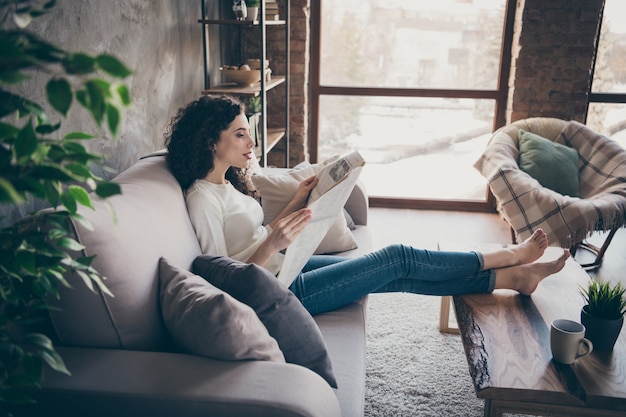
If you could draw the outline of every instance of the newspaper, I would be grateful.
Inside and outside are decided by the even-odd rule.
[[[305,228],[286,250],[282,267],[278,275],[278,280],[288,287],[293,281],[317,248],[343,208],[358,179],[365,161],[358,151],[354,151],[326,164],[318,174],[318,183],[309,196],[307,207],[311,209],[313,215]]]

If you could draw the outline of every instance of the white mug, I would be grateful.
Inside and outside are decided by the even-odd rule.
[[[554,360],[564,364],[572,364],[575,360],[592,352],[593,348],[592,342],[585,338],[585,327],[580,323],[571,320],[563,319],[557,319],[552,322],[551,326],[550,339],[551,349]],[[585,351],[581,353],[581,346],[585,346]]]

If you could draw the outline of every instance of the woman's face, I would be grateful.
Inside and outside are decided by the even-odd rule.
[[[231,123],[227,128],[220,133],[220,138],[215,147],[214,158],[215,166],[220,165],[227,169],[231,166],[242,169],[247,168],[251,159],[255,156],[253,151],[254,145],[254,141],[249,132],[250,127],[247,119],[244,114],[239,114]]]

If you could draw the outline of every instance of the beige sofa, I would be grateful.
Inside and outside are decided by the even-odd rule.
[[[83,210],[83,214],[91,220],[93,231],[74,224],[78,240],[85,246],[86,255],[97,254],[93,266],[107,277],[106,285],[115,294],[114,298],[88,290],[78,277],[69,277],[75,288],[63,291],[59,303],[60,311],[52,314],[51,323],[58,338],[56,342],[72,377],[47,370],[43,388],[37,393],[38,405],[27,409],[26,415],[100,416],[115,417],[144,415],[149,416],[268,416],[347,417],[363,415],[364,401],[366,316],[367,300],[315,317],[328,348],[339,389],[333,389],[316,373],[298,365],[259,361],[223,361],[182,353],[173,347],[160,315],[158,266],[160,257],[165,257],[177,265],[189,267],[200,250],[187,214],[181,189],[169,172],[162,154],[145,158],[115,178],[122,188],[122,195],[96,202],[96,211]],[[360,248],[349,252],[349,256],[370,250],[371,243],[367,228],[367,196],[360,183],[345,205],[356,225],[354,232]]]

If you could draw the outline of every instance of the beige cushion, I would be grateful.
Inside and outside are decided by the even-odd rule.
[[[145,350],[171,350],[171,341],[160,317],[158,272],[159,257],[166,257],[178,266],[190,268],[193,258],[202,253],[189,218],[180,186],[168,170],[163,156],[154,156],[141,160],[114,179],[121,187],[123,193],[103,201],[93,196],[94,210],[81,207],[79,212],[92,223],[90,228],[78,223],[74,224],[78,240],[86,247],[81,256],[95,256],[93,267],[107,278],[105,283],[115,297],[88,290],[79,276],[68,276],[73,288],[60,288],[60,300],[49,300],[60,308],[50,314],[56,332],[62,345]]]
[[[279,362],[286,361],[275,339],[270,336],[266,328],[250,307],[238,301],[228,294],[212,285],[204,279],[184,269],[174,266],[166,258],[160,258],[160,268],[162,316],[169,333],[177,344],[192,353],[221,360],[263,360]]]
[[[296,192],[301,181],[317,174],[323,166],[323,164],[305,164],[301,168],[291,170],[283,174],[273,175],[253,175],[251,178],[253,183],[261,197],[261,201],[264,213],[264,220],[266,224],[274,220],[293,197]],[[319,254],[341,252],[357,248],[356,240],[348,227],[343,210],[337,216],[326,235],[314,253]]]

